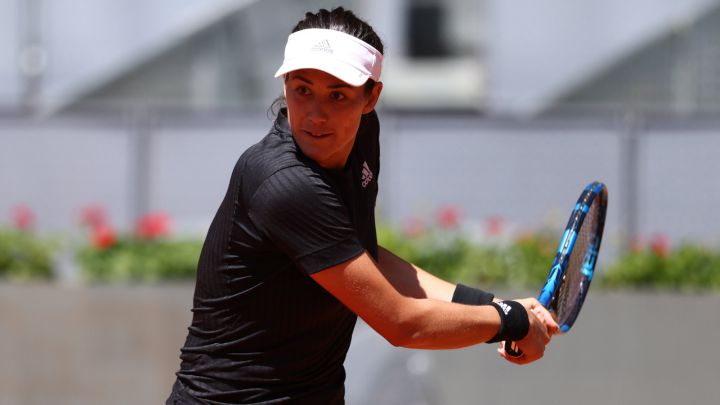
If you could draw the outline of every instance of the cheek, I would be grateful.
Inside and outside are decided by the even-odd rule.
[[[341,112],[335,116],[339,118],[337,122],[346,130],[352,131],[354,133],[359,128],[362,116],[362,105],[358,102],[344,106],[339,112]]]
[[[346,144],[353,143],[357,134],[360,125],[360,121],[359,117],[354,116],[352,117],[347,117],[347,119],[340,121],[339,125],[342,125],[342,138],[341,143]]]
[[[355,135],[357,132],[359,128],[360,124],[360,118],[356,116],[351,119],[348,119],[343,122],[346,126],[345,130],[353,135]]]
[[[304,118],[304,113],[301,107],[303,105],[298,103],[294,103],[289,100],[286,101],[287,106],[287,110],[288,122],[291,129],[293,129],[300,126],[303,116]]]

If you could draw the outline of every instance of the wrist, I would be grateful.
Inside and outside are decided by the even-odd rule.
[[[493,294],[482,290],[461,284],[457,284],[451,301],[455,303],[467,304],[468,305],[488,305],[492,304],[494,296]]]
[[[500,317],[500,325],[498,331],[494,337],[486,343],[494,343],[502,341],[519,341],[527,336],[529,329],[529,319],[527,311],[520,302],[506,300],[498,303],[493,302],[491,305],[497,310]]]

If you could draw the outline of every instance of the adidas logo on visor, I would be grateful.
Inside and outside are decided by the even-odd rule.
[[[328,40],[327,39],[318,43],[311,48],[312,51],[316,51],[329,53],[332,54],[333,50],[330,45]]]

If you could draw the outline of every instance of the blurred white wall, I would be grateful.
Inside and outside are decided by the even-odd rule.
[[[0,109],[11,107],[18,105],[21,95],[21,82],[19,76],[17,65],[17,53],[20,42],[18,21],[20,12],[18,8],[16,0],[0,0],[0,34]]]
[[[714,156],[720,145],[717,120],[707,119],[684,123],[648,119],[643,130],[634,129],[613,119],[539,120],[526,121],[491,119],[468,116],[406,116],[381,111],[382,167],[379,178],[378,217],[399,224],[413,216],[431,225],[440,206],[455,205],[472,233],[482,233],[484,221],[491,217],[503,217],[510,232],[562,226],[582,186],[595,179],[607,183],[611,194],[605,248],[609,257],[614,250],[622,250],[625,236],[637,234],[649,236],[662,232],[674,242],[689,240],[715,244],[720,242],[716,224],[720,222],[720,212],[705,208],[720,204],[720,187],[706,177],[720,171],[720,162]],[[8,146],[0,149],[0,225],[6,222],[13,207],[25,203],[36,212],[40,231],[78,232],[78,216],[83,205],[100,204],[106,207],[114,225],[127,230],[144,212],[159,210],[171,215],[178,231],[203,235],[226,191],[231,171],[242,151],[265,135],[272,122],[261,112],[243,117],[198,116],[163,120],[159,117],[144,123],[80,118],[56,119],[33,123],[0,121],[0,144]],[[628,136],[635,136],[635,152],[628,151]]]

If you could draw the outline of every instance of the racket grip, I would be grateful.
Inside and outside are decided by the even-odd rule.
[[[522,350],[519,349],[516,342],[510,341],[505,341],[504,344],[504,349],[507,355],[514,358],[519,357],[523,354]]]

